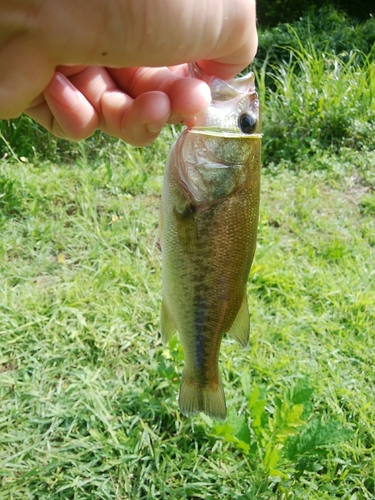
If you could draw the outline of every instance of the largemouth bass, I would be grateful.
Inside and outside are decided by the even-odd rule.
[[[179,398],[180,411],[187,416],[201,411],[215,419],[226,419],[226,403],[218,366],[218,360],[222,336],[227,333],[239,342],[241,346],[246,346],[249,339],[249,316],[246,292],[247,281],[256,246],[259,207],[261,142],[259,101],[255,89],[253,73],[228,81],[208,77],[195,65],[191,65],[191,74],[209,83],[212,94],[212,102],[204,114],[198,118],[195,126],[182,132],[171,149],[164,177],[160,223],[162,254],[163,298],[161,314],[161,330],[163,343],[167,343],[175,331],[179,332],[184,352],[185,364],[182,375]]]

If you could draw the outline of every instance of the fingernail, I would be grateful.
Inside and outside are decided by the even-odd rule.
[[[59,103],[61,105],[68,108],[75,106],[79,100],[79,96],[78,91],[69,81],[69,80],[59,73],[55,73],[55,74],[48,87],[49,92]]]
[[[165,123],[165,121],[161,122],[158,122],[146,124],[146,128],[147,130],[150,134],[154,134],[159,133],[162,129]]]
[[[189,129],[195,126],[196,122],[197,122],[196,117],[190,117],[192,118],[185,119],[183,123],[186,127],[190,128]]]
[[[208,106],[210,103],[212,99],[210,87],[206,84],[203,84],[199,86],[197,90],[198,90],[201,95],[205,100]]]

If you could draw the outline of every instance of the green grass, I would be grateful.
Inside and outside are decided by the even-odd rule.
[[[90,162],[81,161],[79,165],[29,164],[2,161],[1,172],[6,181],[9,210],[2,211],[0,255],[2,282],[0,294],[0,470],[2,478],[1,498],[88,498],[218,498],[291,498],[372,498],[374,493],[374,425],[375,417],[373,360],[375,356],[374,255],[374,194],[359,172],[375,160],[374,154],[357,155],[357,165],[332,157],[329,171],[265,170],[258,250],[249,283],[249,298],[252,322],[251,349],[245,352],[228,339],[222,345],[221,364],[230,413],[226,430],[204,418],[184,419],[179,413],[176,399],[183,358],[179,343],[172,341],[171,350],[163,349],[159,337],[159,315],[161,280],[157,225],[163,163],[160,158],[152,165],[153,173],[142,184],[136,176],[124,183],[123,172],[144,153],[121,145],[121,154],[109,177],[107,165],[93,169]],[[297,446],[296,436],[311,442],[296,454],[284,451]],[[290,409],[303,403],[300,418],[290,424]],[[316,432],[317,424],[334,434],[333,442]],[[292,399],[301,384],[307,391],[302,398]],[[275,414],[278,404],[285,414],[276,425]],[[166,132],[159,142],[161,148],[172,141]],[[127,157],[121,169],[120,158]],[[255,425],[258,410],[260,424]]]
[[[176,130],[166,130],[154,145],[141,150],[98,134],[83,143],[69,143],[49,137],[26,118],[1,124],[0,197],[0,500],[133,499],[317,500],[324,499],[369,500],[375,497],[375,270],[375,154],[372,134],[375,112],[371,58],[366,65],[301,49],[293,52],[292,62],[264,68],[274,79],[275,87],[265,89],[259,76],[264,108],[265,147],[258,249],[247,287],[252,324],[250,349],[243,350],[229,338],[223,341],[220,362],[229,411],[227,422],[216,422],[202,415],[188,420],[179,413],[177,397],[184,356],[176,336],[167,350],[160,342],[161,258],[158,237],[158,216],[163,170]],[[338,129],[330,136],[322,126],[329,111],[355,125]],[[323,92],[326,96],[321,117],[312,104]],[[334,94],[335,67],[339,67],[337,90]],[[351,84],[361,82],[362,93]],[[312,77],[301,81],[301,71]],[[283,131],[278,136],[277,116]],[[342,104],[342,96],[352,96]]]
[[[323,53],[315,50],[312,40],[304,45],[296,33],[290,28],[299,46],[298,49],[290,48],[288,61],[278,65],[272,64],[266,59],[259,73],[258,84],[263,97],[265,146],[265,163],[287,160],[294,164],[294,168],[299,168],[299,162],[305,157],[309,157],[310,164],[312,156],[319,156],[321,152],[329,150],[338,153],[342,147],[358,150],[375,149],[375,45],[367,56],[362,55],[358,63],[358,52],[353,52],[347,61],[334,53]]]
[[[321,53],[334,53],[338,55],[346,62],[354,53],[358,61],[370,52],[375,42],[375,17],[368,16],[366,21],[359,23],[358,19],[354,19],[348,16],[343,12],[335,9],[328,5],[318,9],[314,8],[298,20],[287,24],[283,23],[270,29],[263,29],[259,25],[259,46],[255,63],[256,67],[261,67],[266,57],[273,64],[278,64],[283,60],[287,61],[289,57],[289,48],[299,49],[299,40],[305,45],[313,42],[315,51]],[[298,40],[293,34],[298,33]]]

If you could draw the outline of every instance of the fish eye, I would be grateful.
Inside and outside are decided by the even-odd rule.
[[[246,113],[241,114],[239,118],[239,127],[243,133],[247,134],[251,134],[255,129],[256,128],[257,120],[253,113],[246,112]]]

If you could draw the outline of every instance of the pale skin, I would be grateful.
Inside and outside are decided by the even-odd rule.
[[[210,103],[210,93],[207,84],[187,77],[187,63],[196,61],[206,73],[225,79],[233,77],[253,60],[257,47],[255,0],[0,0],[0,119],[14,118],[25,112],[56,136],[77,140],[89,137],[97,128],[136,146],[147,145],[155,139],[164,125],[168,123],[194,124],[194,117]]]

